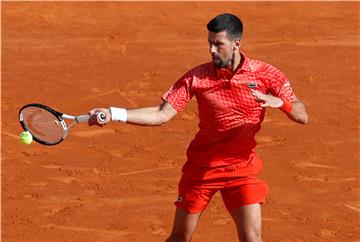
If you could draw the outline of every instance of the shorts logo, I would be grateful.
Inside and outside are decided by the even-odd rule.
[[[248,84],[249,88],[253,89],[256,88],[257,84],[255,82],[251,82]]]
[[[182,196],[178,196],[177,202],[178,201],[180,203],[184,202],[183,201],[183,197]]]

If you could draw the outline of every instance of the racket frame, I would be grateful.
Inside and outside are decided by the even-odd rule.
[[[67,135],[69,131],[69,128],[76,124],[80,122],[86,122],[88,121],[90,116],[88,115],[73,116],[59,112],[45,105],[36,103],[32,103],[24,106],[19,110],[19,120],[21,125],[24,130],[30,132],[32,135],[34,140],[39,143],[44,145],[51,146],[56,145],[60,143],[64,140]],[[33,133],[29,130],[25,124],[22,112],[25,108],[29,108],[27,107],[38,107],[46,110],[53,114],[61,124],[64,130],[64,134],[62,138],[59,141],[52,143],[47,142],[40,139],[33,135]],[[66,123],[64,119],[74,120],[73,121],[73,122],[68,125]]]

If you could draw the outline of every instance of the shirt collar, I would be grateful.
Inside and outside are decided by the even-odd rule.
[[[249,64],[249,58],[247,57],[242,53],[240,53],[241,57],[242,63],[239,64],[239,68],[238,68],[239,70],[238,71],[242,70],[246,71],[250,71]]]

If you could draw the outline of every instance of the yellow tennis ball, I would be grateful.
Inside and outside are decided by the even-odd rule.
[[[25,131],[21,133],[20,136],[20,141],[23,145],[24,144],[28,145],[32,143],[33,138],[30,132],[26,131]]]

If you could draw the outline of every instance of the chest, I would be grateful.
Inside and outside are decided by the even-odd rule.
[[[255,99],[257,98],[251,94],[251,89],[255,89],[261,92],[266,93],[267,89],[262,80],[258,76],[249,74],[238,74],[231,77],[221,77],[216,79],[210,80],[200,80],[197,82],[195,82],[194,88],[194,92],[197,98],[199,105],[205,105],[211,109],[224,109],[247,110],[256,109],[260,107],[260,103]]]

